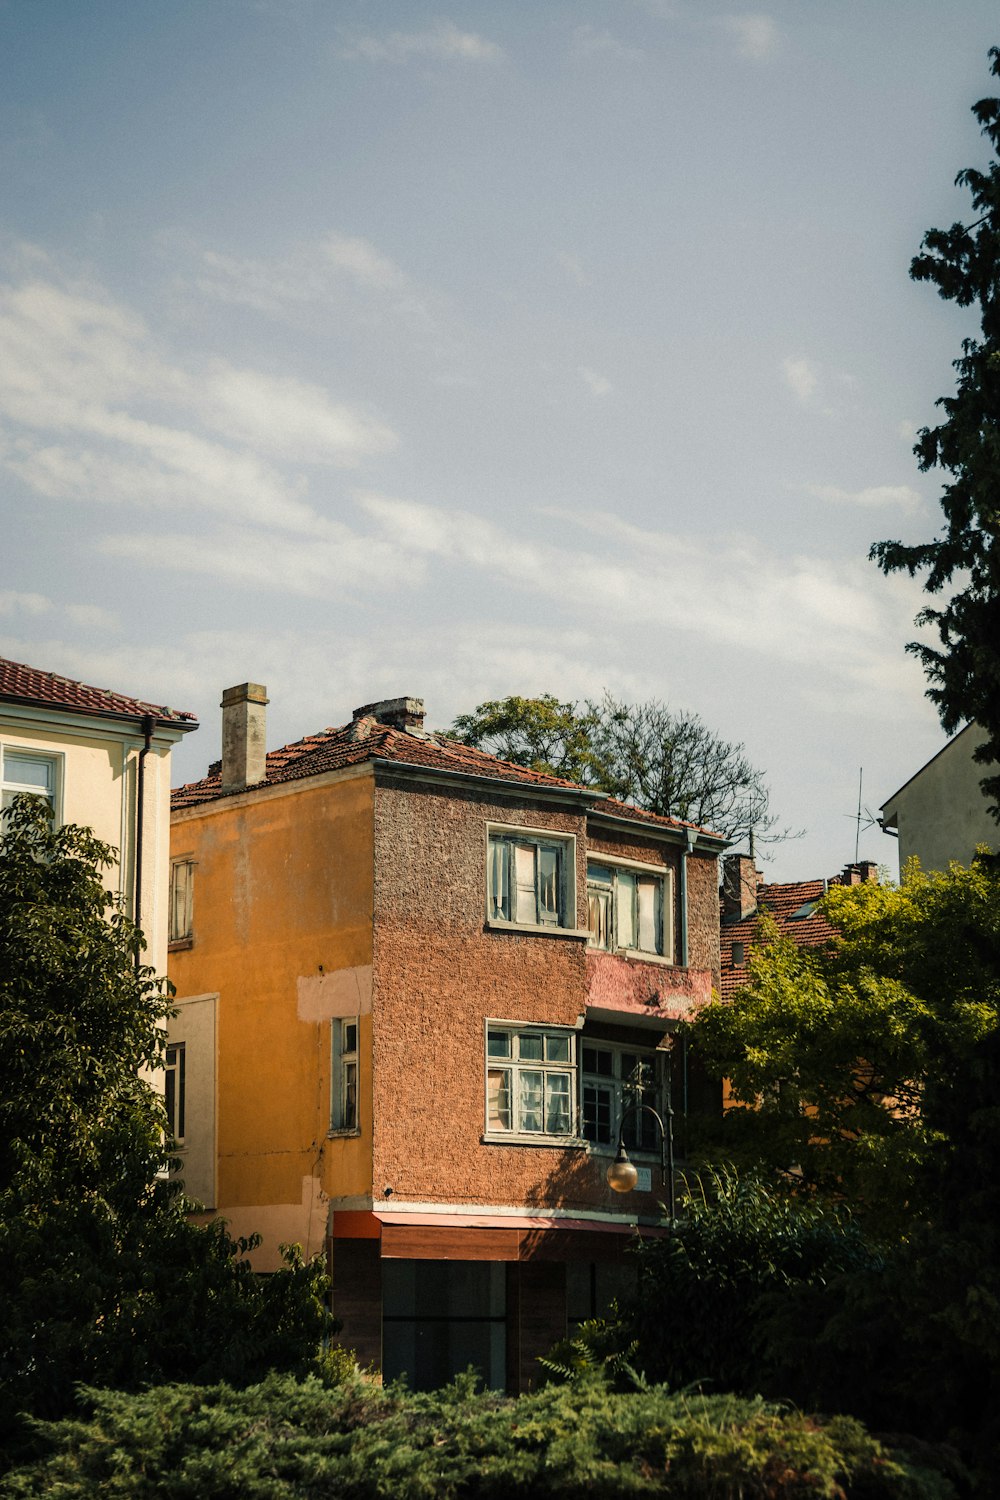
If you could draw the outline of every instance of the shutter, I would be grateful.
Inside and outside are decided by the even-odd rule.
[[[534,925],[538,920],[538,903],[536,889],[536,846],[529,844],[518,844],[513,847],[515,896],[513,918],[516,922]]]

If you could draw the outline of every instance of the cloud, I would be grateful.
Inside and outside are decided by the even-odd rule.
[[[717,24],[726,31],[734,43],[740,55],[757,62],[765,61],[773,56],[779,44],[779,32],[774,19],[765,13],[739,15],[733,14],[717,17]]]
[[[217,361],[204,384],[201,414],[205,423],[233,440],[301,461],[329,462],[340,465],[354,465],[367,455],[386,451],[395,446],[395,434],[386,426],[360,412],[357,408],[333,402],[322,388],[288,377],[274,377],[258,371],[238,369]]]
[[[609,56],[629,61],[640,59],[643,55],[640,50],[624,43],[609,31],[584,24],[575,28],[572,40],[572,51],[579,56],[593,56],[598,55]]]
[[[601,397],[613,391],[612,383],[604,376],[588,367],[580,366],[578,372],[581,378],[595,397]]]
[[[813,365],[808,359],[788,357],[781,363],[786,384],[799,401],[805,405],[809,404],[818,387],[818,375]]]
[[[439,21],[435,26],[416,32],[392,32],[383,36],[367,35],[358,38],[341,52],[342,57],[376,62],[404,63],[412,58],[429,58],[448,61],[483,62],[497,62],[505,56],[503,50],[498,44],[474,33],[461,31],[451,21]]]
[[[831,503],[868,508],[876,508],[888,506],[896,506],[913,513],[921,507],[921,496],[908,485],[893,485],[874,486],[852,491],[831,485],[808,485],[805,490],[817,499]]]
[[[911,445],[915,443],[919,430],[916,423],[909,419],[904,419],[898,425],[897,431],[900,438],[905,442]]]
[[[368,241],[362,238],[330,233],[321,244],[333,265],[347,272],[362,285],[380,290],[397,290],[406,286],[407,279],[401,270]]]
[[[53,608],[52,602],[40,594],[32,592],[20,592],[9,590],[0,590],[0,616],[7,617],[20,613],[35,616],[48,612]]]
[[[65,605],[65,613],[73,624],[84,630],[93,630],[99,632],[114,632],[119,628],[120,618],[116,613],[98,605],[88,604]]]

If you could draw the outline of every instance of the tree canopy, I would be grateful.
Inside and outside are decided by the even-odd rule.
[[[673,710],[657,699],[631,705],[606,692],[599,701],[564,702],[549,694],[534,698],[515,696],[484,702],[471,713],[456,717],[451,731],[459,740],[517,764],[592,786],[649,811],[698,824],[735,841],[753,836],[758,843],[789,837],[788,830],[777,830],[763,773],[752,765],[742,744],[723,740],[694,713]]]
[[[285,1270],[270,1278],[255,1277],[246,1256],[252,1241],[231,1239],[220,1220],[200,1228],[188,1219],[190,1205],[166,1175],[169,1153],[164,1109],[148,1078],[161,1065],[168,998],[148,967],[137,967],[143,938],[105,889],[100,876],[114,852],[79,826],[53,827],[39,798],[18,797],[0,822],[0,1265],[0,1446],[23,1437],[19,1412],[54,1416],[68,1409],[77,1381],[131,1387],[163,1378],[253,1380],[270,1368],[303,1368],[314,1355],[327,1322],[324,1274],[291,1255]]]
[[[1000,763],[1000,159],[1000,97],[979,100],[972,109],[995,153],[986,171],[970,167],[958,173],[957,182],[970,189],[973,222],[928,231],[909,271],[914,280],[935,283],[941,297],[963,307],[978,307],[981,334],[963,340],[954,394],[939,399],[945,420],[920,432],[914,449],[921,471],[940,469],[949,475],[940,498],[946,526],[933,541],[913,544],[892,540],[875,543],[870,554],[885,572],[926,573],[924,588],[932,597],[944,596],[944,602],[923,608],[916,622],[935,627],[941,646],[912,641],[907,649],[920,659],[930,683],[926,693],[937,706],[944,729],[951,734],[967,720],[977,720],[988,733],[975,758],[986,765]],[[1000,773],[989,773],[981,783],[994,817],[1000,822]],[[1000,47],[990,50],[992,75],[1000,77]]]

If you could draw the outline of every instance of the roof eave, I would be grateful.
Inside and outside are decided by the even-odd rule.
[[[396,760],[390,757],[372,756],[371,763],[377,772],[399,775],[407,779],[438,781],[447,784],[451,782],[463,786],[474,785],[496,791],[502,789],[507,793],[515,792],[535,799],[576,803],[592,803],[606,798],[608,793],[590,788],[543,784],[498,776],[493,776]]]
[[[33,697],[0,692],[0,704],[45,713],[69,714],[82,718],[109,720],[128,723],[135,722],[141,724],[146,717],[152,717],[157,725],[184,733],[199,728],[199,721],[195,719],[165,716],[154,708],[144,709],[137,707],[135,711],[101,709],[65,703],[49,702]]]
[[[731,845],[732,841],[703,829],[678,821],[672,824],[655,824],[639,817],[631,818],[618,813],[613,813],[596,806],[590,815],[599,821],[621,829],[627,829],[633,832],[642,831],[649,835],[663,838],[671,842],[687,844],[689,833],[695,837],[692,847],[719,854]]]

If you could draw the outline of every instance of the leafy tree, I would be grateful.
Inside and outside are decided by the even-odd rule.
[[[923,874],[914,863],[898,889],[876,884],[832,887],[820,907],[839,933],[830,947],[805,949],[771,931],[770,941],[749,956],[749,984],[728,1003],[708,1006],[691,1026],[696,1046],[709,1071],[727,1078],[735,1105],[722,1120],[722,1146],[742,1161],[755,1160],[796,1173],[796,1179],[849,1197],[888,1224],[943,1212],[942,1181],[970,1171],[966,1139],[972,1132],[987,1155],[994,1151],[988,1117],[971,1113],[970,1079],[1000,1035],[1000,876],[978,861],[969,870],[954,864],[947,873]]]
[[[789,837],[789,830],[776,831],[776,819],[769,812],[769,794],[761,772],[752,766],[742,744],[723,740],[695,714],[672,710],[657,700],[630,705],[605,692],[601,701],[563,702],[548,694],[537,698],[510,697],[481,703],[473,713],[456,717],[451,732],[463,743],[486,750],[512,762],[599,788],[640,808],[705,826],[733,840],[753,836],[758,843]]]
[[[221,1221],[197,1228],[186,1216],[190,1206],[166,1175],[165,1114],[147,1075],[161,1063],[168,999],[148,968],[137,967],[143,937],[102,886],[101,873],[114,853],[79,826],[53,829],[40,799],[21,796],[4,815],[0,848],[0,1261],[0,1443],[17,1443],[22,1410],[50,1416],[68,1409],[76,1381],[131,1387],[162,1378],[255,1380],[271,1367],[300,1368],[316,1352],[326,1324],[323,1271],[291,1254],[285,1270],[270,1278],[255,1277],[245,1255],[253,1242],[231,1239]]]
[[[988,733],[975,758],[989,767],[1000,763],[1000,161],[993,159],[986,171],[970,168],[960,172],[956,180],[970,190],[974,221],[928,231],[910,269],[913,279],[935,283],[941,296],[961,307],[978,306],[981,336],[964,339],[954,394],[938,400],[945,419],[936,427],[921,430],[914,450],[922,472],[938,468],[949,474],[941,499],[946,529],[934,540],[914,545],[895,540],[876,543],[870,553],[884,571],[927,572],[923,588],[933,596],[947,595],[946,602],[922,609],[916,623],[935,626],[941,648],[914,641],[906,648],[919,658],[930,681],[927,694],[937,707],[945,730],[951,734],[966,720],[977,720]],[[996,155],[1000,155],[1000,98],[988,97],[972,108]],[[1000,822],[1000,774],[990,773],[981,783],[994,817]],[[1000,77],[1000,47],[990,50],[992,75]]]

